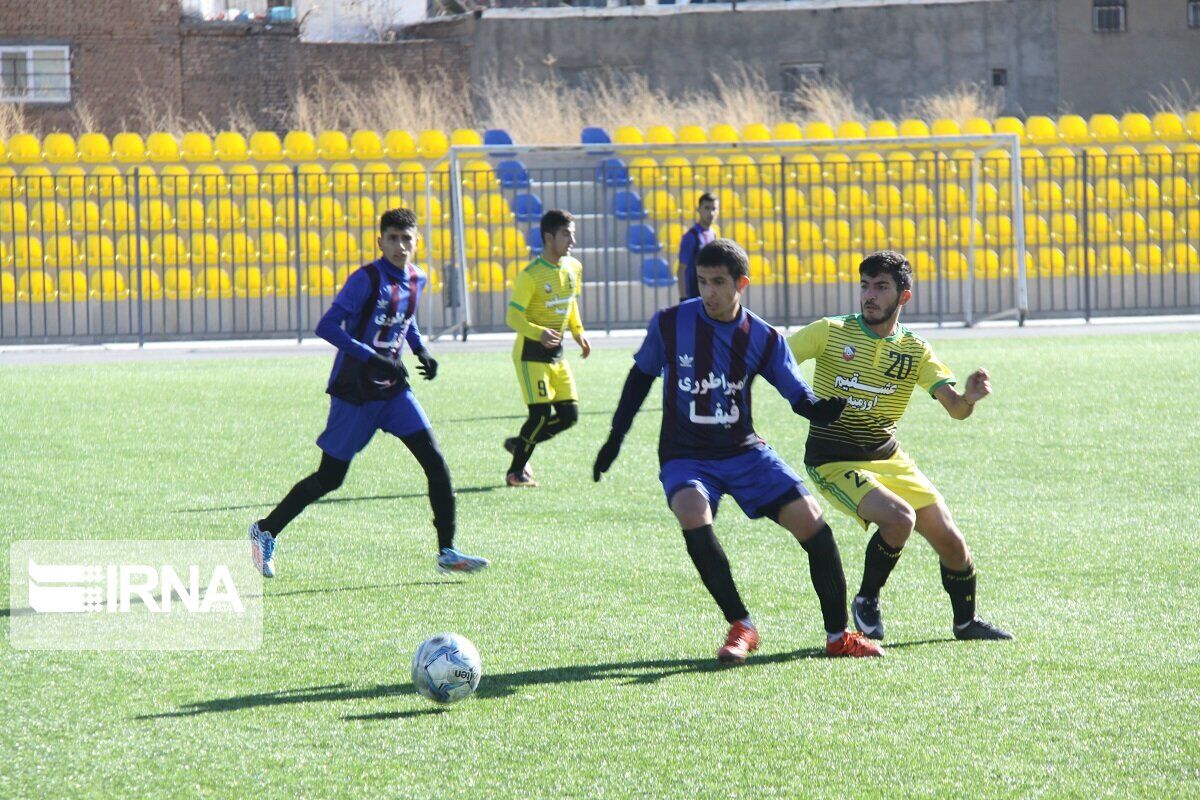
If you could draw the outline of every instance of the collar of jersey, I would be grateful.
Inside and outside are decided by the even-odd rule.
[[[383,256],[379,256],[381,257],[376,261],[376,265],[393,277],[403,278],[407,277],[408,271],[408,267],[398,267]],[[416,267],[410,260],[409,265]]]
[[[901,336],[902,331],[898,323],[896,333],[886,337],[881,337],[868,327],[865,323],[861,314],[856,314],[855,318],[863,332],[870,338],[885,341],[893,341]]]
[[[699,306],[699,316],[708,323],[715,326],[736,326],[742,323],[747,313],[747,310],[744,305],[740,306],[739,313],[735,318],[729,321],[723,321],[717,320],[708,315],[704,306],[702,300],[697,299]]]
[[[535,258],[535,263],[539,262],[544,265],[552,269],[559,269],[561,266],[561,259],[559,265],[553,264],[539,255]]]

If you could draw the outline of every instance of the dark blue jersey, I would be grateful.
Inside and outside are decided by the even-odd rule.
[[[406,341],[414,352],[424,350],[424,343],[414,316],[427,279],[425,273],[412,263],[402,270],[383,257],[362,267],[351,275],[317,326],[316,333],[338,348],[327,390],[332,395],[359,402],[389,397],[405,387],[372,380],[361,367],[374,353],[398,358]]]
[[[722,322],[711,319],[704,310],[702,301],[696,298],[657,312],[650,322],[646,338],[634,357],[636,367],[646,375],[660,375],[664,378],[662,423],[659,444],[660,463],[677,458],[723,459],[761,447],[763,442],[753,429],[751,406],[751,383],[760,373],[791,404],[804,397],[815,402],[815,395],[799,375],[797,365],[783,338],[770,324],[743,308],[735,321]]]
[[[714,241],[718,237],[715,228],[704,228],[697,222],[684,233],[681,239],[679,248],[678,261],[684,268],[684,276],[686,299],[699,298],[698,278],[696,272],[696,262],[699,251],[706,245]]]

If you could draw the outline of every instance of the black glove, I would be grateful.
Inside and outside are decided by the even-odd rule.
[[[811,423],[822,426],[827,426],[839,419],[847,404],[847,397],[834,397],[833,398],[821,399],[812,404],[805,403],[802,399],[793,405],[793,411],[808,419]]]
[[[593,466],[593,480],[597,482],[601,481],[601,475],[609,470],[619,453],[624,436],[610,431],[609,437],[600,449]]]
[[[417,369],[425,380],[433,380],[436,376],[438,369],[438,363],[426,349],[414,354],[419,362]]]
[[[406,369],[400,360],[388,357],[375,352],[368,361],[371,376],[375,379],[388,381],[407,382],[408,374]]]

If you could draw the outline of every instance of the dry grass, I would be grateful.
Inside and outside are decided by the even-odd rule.
[[[417,83],[397,69],[385,74],[367,89],[350,85],[337,78],[321,77],[312,86],[303,88],[295,95],[292,111],[284,121],[287,128],[308,131],[369,129],[382,131],[390,129],[420,130],[433,128],[448,130],[475,126],[468,99],[457,81],[443,73],[434,73]]]
[[[14,135],[20,133],[32,133],[40,135],[40,129],[28,117],[22,105],[13,103],[0,103],[0,139],[7,141]]]
[[[801,111],[802,121],[823,121],[835,127],[846,121],[864,121],[876,118],[872,109],[856,100],[850,90],[836,79],[824,79],[804,82],[792,95],[791,100]]]
[[[976,83],[964,82],[954,88],[942,93],[921,97],[905,105],[905,115],[928,120],[941,119],[950,119],[962,124],[973,117],[992,120],[999,116],[1003,101],[1002,94]]]
[[[1164,112],[1177,114],[1181,118],[1192,112],[1200,112],[1200,88],[1193,89],[1187,80],[1182,80],[1177,84],[1163,84],[1159,91],[1148,94],[1152,113]]]

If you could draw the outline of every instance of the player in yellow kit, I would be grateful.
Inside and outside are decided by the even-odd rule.
[[[954,420],[970,417],[977,402],[992,392],[988,372],[980,368],[968,377],[964,393],[956,392],[954,374],[936,356],[928,343],[898,322],[901,309],[912,297],[912,266],[902,254],[884,250],[868,256],[860,265],[860,314],[819,319],[788,339],[797,362],[816,359],[813,387],[818,397],[847,397],[847,407],[840,418],[827,426],[811,424],[805,455],[806,470],[825,497],[842,511],[856,518],[866,530],[872,522],[878,526],[867,546],[863,582],[851,606],[856,627],[868,637],[883,639],[879,594],[913,529],[927,539],[939,556],[943,586],[951,598],[957,639],[1012,639],[1011,635],[975,615],[975,571],[971,554],[940,493],[898,444],[895,428],[917,386],[939,401]]]
[[[518,274],[506,317],[507,324],[518,333],[512,354],[518,380],[529,414],[518,435],[505,440],[504,447],[513,455],[506,477],[507,485],[515,487],[537,487],[527,464],[535,447],[574,425],[578,419],[578,397],[571,369],[563,354],[563,332],[568,329],[580,347],[584,359],[590,354],[590,344],[585,334],[578,307],[582,265],[569,254],[575,243],[573,216],[566,211],[551,209],[542,216],[540,224],[543,253]]]

